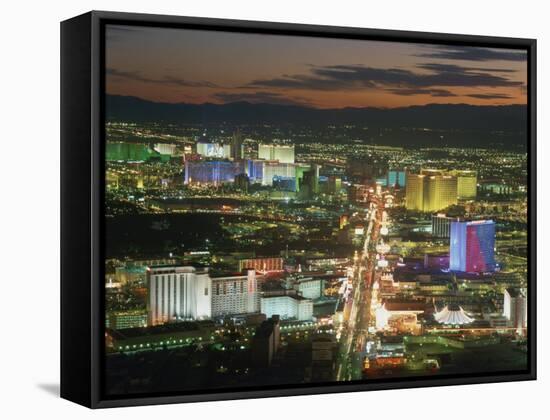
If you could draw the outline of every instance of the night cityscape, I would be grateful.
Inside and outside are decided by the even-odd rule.
[[[208,391],[252,387],[281,386],[520,371],[527,369],[527,185],[526,56],[522,51],[349,40],[148,28],[107,26],[105,185],[106,258],[105,263],[105,378],[107,395]]]

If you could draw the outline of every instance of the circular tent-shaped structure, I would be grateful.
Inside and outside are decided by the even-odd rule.
[[[435,313],[434,317],[436,321],[442,324],[449,325],[460,325],[472,323],[474,319],[470,317],[464,312],[463,308],[457,305],[448,305],[440,311]]]

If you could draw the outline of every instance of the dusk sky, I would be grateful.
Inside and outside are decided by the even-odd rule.
[[[107,94],[134,96],[158,102],[184,103],[226,103],[240,101],[257,103],[295,104],[320,108],[364,107],[394,107],[432,103],[463,103],[483,105],[526,104],[527,58],[524,52],[516,50],[493,49],[370,41],[237,33],[109,25],[106,31]]]

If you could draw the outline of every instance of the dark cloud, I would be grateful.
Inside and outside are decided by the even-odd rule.
[[[156,81],[156,83],[161,83],[181,86],[192,87],[208,87],[215,88],[220,86],[213,83],[205,81],[199,81],[195,82],[171,76],[164,76],[163,80]]]
[[[152,79],[141,76],[139,72],[133,72],[123,71],[111,68],[107,68],[106,71],[106,75],[108,76],[127,79],[143,82],[147,83],[151,83]]]
[[[495,69],[484,69],[476,67],[467,67],[449,64],[425,63],[417,65],[417,72],[398,68],[376,68],[359,65],[338,65],[319,67],[311,67],[310,74],[284,75],[278,78],[253,80],[248,86],[256,88],[260,87],[330,91],[337,90],[351,90],[363,88],[383,88],[398,94],[401,89],[403,95],[414,94],[414,89],[422,89],[421,93],[425,94],[427,90],[432,90],[435,96],[440,96],[451,93],[440,88],[451,87],[522,87],[522,82],[511,80],[505,74],[513,71]]]
[[[113,68],[107,68],[106,71],[107,76],[126,79],[146,83],[169,85],[188,87],[206,87],[215,88],[219,86],[210,82],[204,81],[191,81],[171,76],[165,76],[160,79],[151,78],[144,76],[139,72],[117,70]]]
[[[453,93],[445,89],[436,89],[414,88],[397,88],[393,89],[386,89],[386,91],[395,94],[403,96],[426,95],[430,95],[434,97],[451,97],[458,96]]]
[[[233,93],[222,92],[213,95],[218,99],[226,103],[243,101],[251,103],[266,103],[280,105],[288,105],[311,106],[311,102],[303,98],[297,97],[289,97],[275,92]]]
[[[473,93],[475,94],[469,94],[465,95],[465,96],[478,99],[493,100],[491,99],[510,99],[513,97],[507,94],[497,93],[477,93],[479,94]]]
[[[488,68],[480,67],[460,66],[455,64],[435,63],[422,63],[417,65],[417,67],[432,70],[452,72],[461,72],[465,71],[472,72],[481,72],[488,73],[486,72],[495,73],[517,73],[517,71],[513,69]]]
[[[336,77],[318,77],[315,75],[284,75],[280,78],[266,79],[260,79],[254,80],[244,87],[261,87],[274,88],[295,89],[316,90],[329,91],[345,89],[353,89],[359,87],[375,87],[375,85],[369,85],[368,80],[353,80],[353,74],[344,74],[343,72]],[[352,76],[350,79],[346,80],[348,76]]]
[[[419,68],[431,71],[431,74],[423,76],[421,81],[433,86],[473,86],[496,87],[518,87],[522,85],[522,82],[511,80],[501,75],[492,74],[492,70],[485,70],[478,68],[466,67],[448,64],[430,63],[418,64]]]
[[[423,57],[439,59],[475,61],[479,62],[496,60],[505,61],[524,61],[527,59],[527,55],[525,51],[515,51],[494,49],[473,47],[464,47],[443,46],[439,47],[434,47],[434,50],[426,53],[419,54],[418,56]]]

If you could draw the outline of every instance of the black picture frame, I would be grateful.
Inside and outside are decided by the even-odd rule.
[[[530,380],[536,379],[536,112],[536,40],[482,36],[460,35],[279,23],[94,11],[61,22],[61,397],[91,408],[143,405],[359,391]],[[104,228],[103,215],[104,157],[104,113],[105,101],[104,28],[106,24],[153,26],[241,32],[372,40],[511,48],[526,50],[528,55],[528,260],[528,315],[529,319],[528,350],[528,370],[496,374],[458,375],[416,379],[388,379],[371,382],[358,382],[247,389],[166,395],[140,395],[129,398],[108,398],[103,394],[104,324],[103,282]]]

